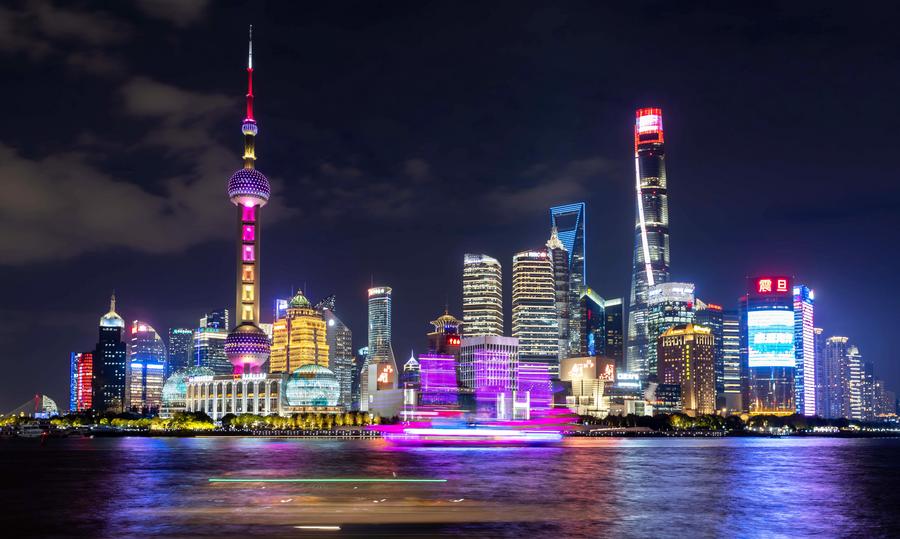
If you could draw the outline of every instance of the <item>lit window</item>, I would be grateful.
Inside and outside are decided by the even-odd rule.
[[[250,223],[255,222],[255,207],[251,206],[252,207],[242,206],[242,221]]]
[[[243,261],[248,262],[254,262],[254,250],[253,245],[244,245],[242,250],[243,254]]]
[[[247,242],[253,242],[255,239],[255,229],[254,225],[243,225],[242,230],[242,241]]]
[[[253,319],[253,307],[250,305],[244,305],[242,309],[242,321],[249,321]]]
[[[242,281],[247,282],[254,282],[254,273],[252,265],[244,265],[242,268]]]
[[[243,301],[253,301],[254,297],[254,289],[253,285],[243,285]]]

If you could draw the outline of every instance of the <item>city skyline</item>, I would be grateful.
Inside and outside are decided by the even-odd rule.
[[[350,224],[336,224],[301,203],[300,191],[318,184],[308,176],[292,179],[297,170],[315,173],[322,182],[351,182],[369,174],[364,157],[337,162],[320,139],[309,155],[293,156],[290,147],[312,135],[278,117],[289,107],[285,99],[296,85],[278,82],[291,71],[291,57],[270,20],[262,47],[270,52],[261,82],[268,96],[257,113],[268,128],[263,151],[267,168],[277,172],[278,196],[287,199],[266,224],[266,279],[257,300],[264,306],[301,282],[306,295],[315,301],[335,292],[340,302],[337,312],[353,331],[356,348],[365,334],[366,289],[373,278],[394,288],[394,350],[420,349],[430,319],[447,304],[451,313],[461,317],[461,280],[463,252],[481,252],[498,259],[503,267],[504,312],[509,325],[512,254],[547,240],[546,211],[553,205],[587,201],[587,283],[604,297],[627,297],[631,215],[615,206],[633,208],[633,175],[626,172],[628,133],[635,108],[662,106],[666,120],[669,167],[675,189],[671,208],[673,279],[696,283],[703,299],[735,309],[747,276],[764,271],[790,274],[817,291],[815,327],[824,327],[826,336],[848,334],[867,360],[874,360],[878,375],[896,389],[899,376],[888,346],[885,316],[895,298],[876,304],[871,285],[843,280],[846,272],[824,267],[835,254],[831,242],[812,236],[820,232],[830,239],[849,232],[836,228],[860,226],[841,208],[792,207],[789,214],[778,217],[779,205],[770,203],[741,214],[749,221],[732,230],[731,215],[706,201],[705,212],[695,212],[700,190],[717,188],[710,181],[723,182],[719,197],[738,186],[713,171],[704,173],[695,148],[706,132],[684,95],[655,88],[635,93],[598,114],[593,129],[608,130],[614,143],[594,133],[596,147],[563,154],[552,144],[544,144],[530,171],[521,173],[515,182],[489,188],[483,196],[504,210],[499,219],[484,207],[468,216],[453,197],[432,204],[440,216],[458,215],[464,226],[447,223],[445,240],[424,250],[403,251],[400,246],[431,242],[416,229],[434,217],[401,198],[380,211],[375,202],[343,201],[359,213]],[[181,249],[140,244],[150,240],[140,232],[119,243],[101,244],[77,253],[47,256],[8,250],[1,270],[15,284],[9,314],[29,313],[30,305],[49,301],[40,279],[61,283],[66,297],[55,299],[61,327],[49,341],[27,347],[3,340],[26,364],[11,365],[14,379],[23,374],[34,387],[2,386],[3,405],[10,408],[38,391],[66,403],[68,352],[89,350],[96,339],[96,319],[113,287],[119,295],[119,312],[126,321],[143,320],[165,335],[171,327],[193,327],[200,314],[232,301],[235,276],[210,267],[228,267],[228,244],[234,223],[216,209],[206,224],[223,229]],[[385,167],[381,192],[355,185],[371,199],[428,188],[433,196],[442,192],[435,182],[460,175],[431,157],[441,149],[407,145],[410,157]],[[222,87],[215,81],[230,80],[237,55],[236,40],[222,36],[215,41],[226,53],[221,78],[218,65],[189,91],[232,96],[234,87]],[[16,153],[5,162],[35,161],[54,144],[31,148],[27,129],[21,141],[4,140]],[[171,94],[154,102],[156,88],[145,89],[141,107],[178,104]],[[200,195],[201,206],[227,205],[218,177],[219,191]],[[690,241],[702,233],[713,239],[726,255],[715,254]],[[229,151],[223,161],[231,168],[234,143],[217,130],[209,135]],[[116,170],[119,150],[106,148],[104,163],[89,165]],[[156,69],[158,77],[175,88],[178,72]],[[229,97],[219,104],[230,122],[238,109]],[[154,271],[184,261],[179,271],[151,279]],[[728,120],[753,124],[751,111],[739,111]],[[152,176],[135,181],[143,194],[154,187]],[[414,273],[407,268],[411,255],[427,257]],[[91,274],[85,261],[101,260],[105,271]],[[175,26],[164,30],[184,42],[192,39]],[[309,101],[295,112],[300,119],[313,113]],[[187,220],[167,233],[191,234]],[[747,239],[755,233],[765,236],[780,230],[784,234],[768,240]],[[574,139],[586,132],[576,126],[565,135]],[[780,188],[777,181],[759,181],[758,187]],[[28,167],[13,167],[14,176],[30,174]],[[774,125],[770,129],[786,137],[787,126]],[[526,209],[516,213],[508,202],[519,201]],[[190,159],[181,156],[177,165],[190,170]],[[800,156],[785,169],[808,164]],[[297,224],[311,228],[294,239]],[[790,185],[784,199],[798,200]],[[78,71],[70,76],[90,79],[93,75]],[[206,99],[186,100],[201,109]],[[84,280],[84,286],[71,287],[70,279]],[[534,124],[532,144],[541,144]],[[866,276],[880,275],[878,268],[868,268]],[[386,242],[393,250],[378,257]],[[360,243],[346,238],[354,234],[364,238]],[[293,259],[291,250],[299,248],[301,255]],[[808,243],[796,244],[803,232]],[[376,211],[407,213],[386,216]],[[726,244],[727,231],[736,245]],[[344,250],[350,265],[337,254]],[[31,336],[39,327],[22,330]],[[201,120],[188,118],[196,129]],[[172,118],[190,111],[172,111]],[[271,322],[265,311],[259,321]],[[380,223],[374,231],[365,224]]]

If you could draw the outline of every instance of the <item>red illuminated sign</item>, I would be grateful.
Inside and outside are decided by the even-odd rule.
[[[751,279],[752,287],[752,292],[756,295],[784,295],[790,293],[790,278],[783,276],[764,276]]]
[[[635,150],[640,144],[651,143],[660,143],[664,142],[664,137],[662,119],[662,112],[660,108],[642,108],[637,110],[636,114],[635,133]]]

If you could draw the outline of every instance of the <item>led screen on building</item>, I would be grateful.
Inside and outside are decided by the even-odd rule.
[[[748,361],[749,367],[795,367],[794,346],[794,316],[792,310],[760,310],[748,312],[747,324],[748,332]]]

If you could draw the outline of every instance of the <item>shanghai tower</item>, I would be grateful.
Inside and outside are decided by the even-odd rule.
[[[643,108],[637,110],[634,134],[635,158],[636,218],[635,223],[633,265],[628,318],[627,367],[631,371],[647,377],[647,348],[655,345],[648,340],[647,315],[648,287],[669,281],[669,242],[667,189],[662,112],[660,108]]]
[[[252,26],[247,65],[248,86],[245,117],[242,123],[242,133],[244,137],[243,167],[237,170],[230,178],[227,191],[230,200],[236,207],[236,234],[237,238],[236,261],[236,311],[237,325],[228,335],[225,342],[225,351],[229,361],[232,365],[234,374],[259,373],[261,366],[269,359],[270,349],[268,336],[259,326],[260,233],[259,222],[262,207],[267,203],[270,195],[270,185],[267,177],[255,168],[255,139],[258,129],[253,112],[253,98]]]

